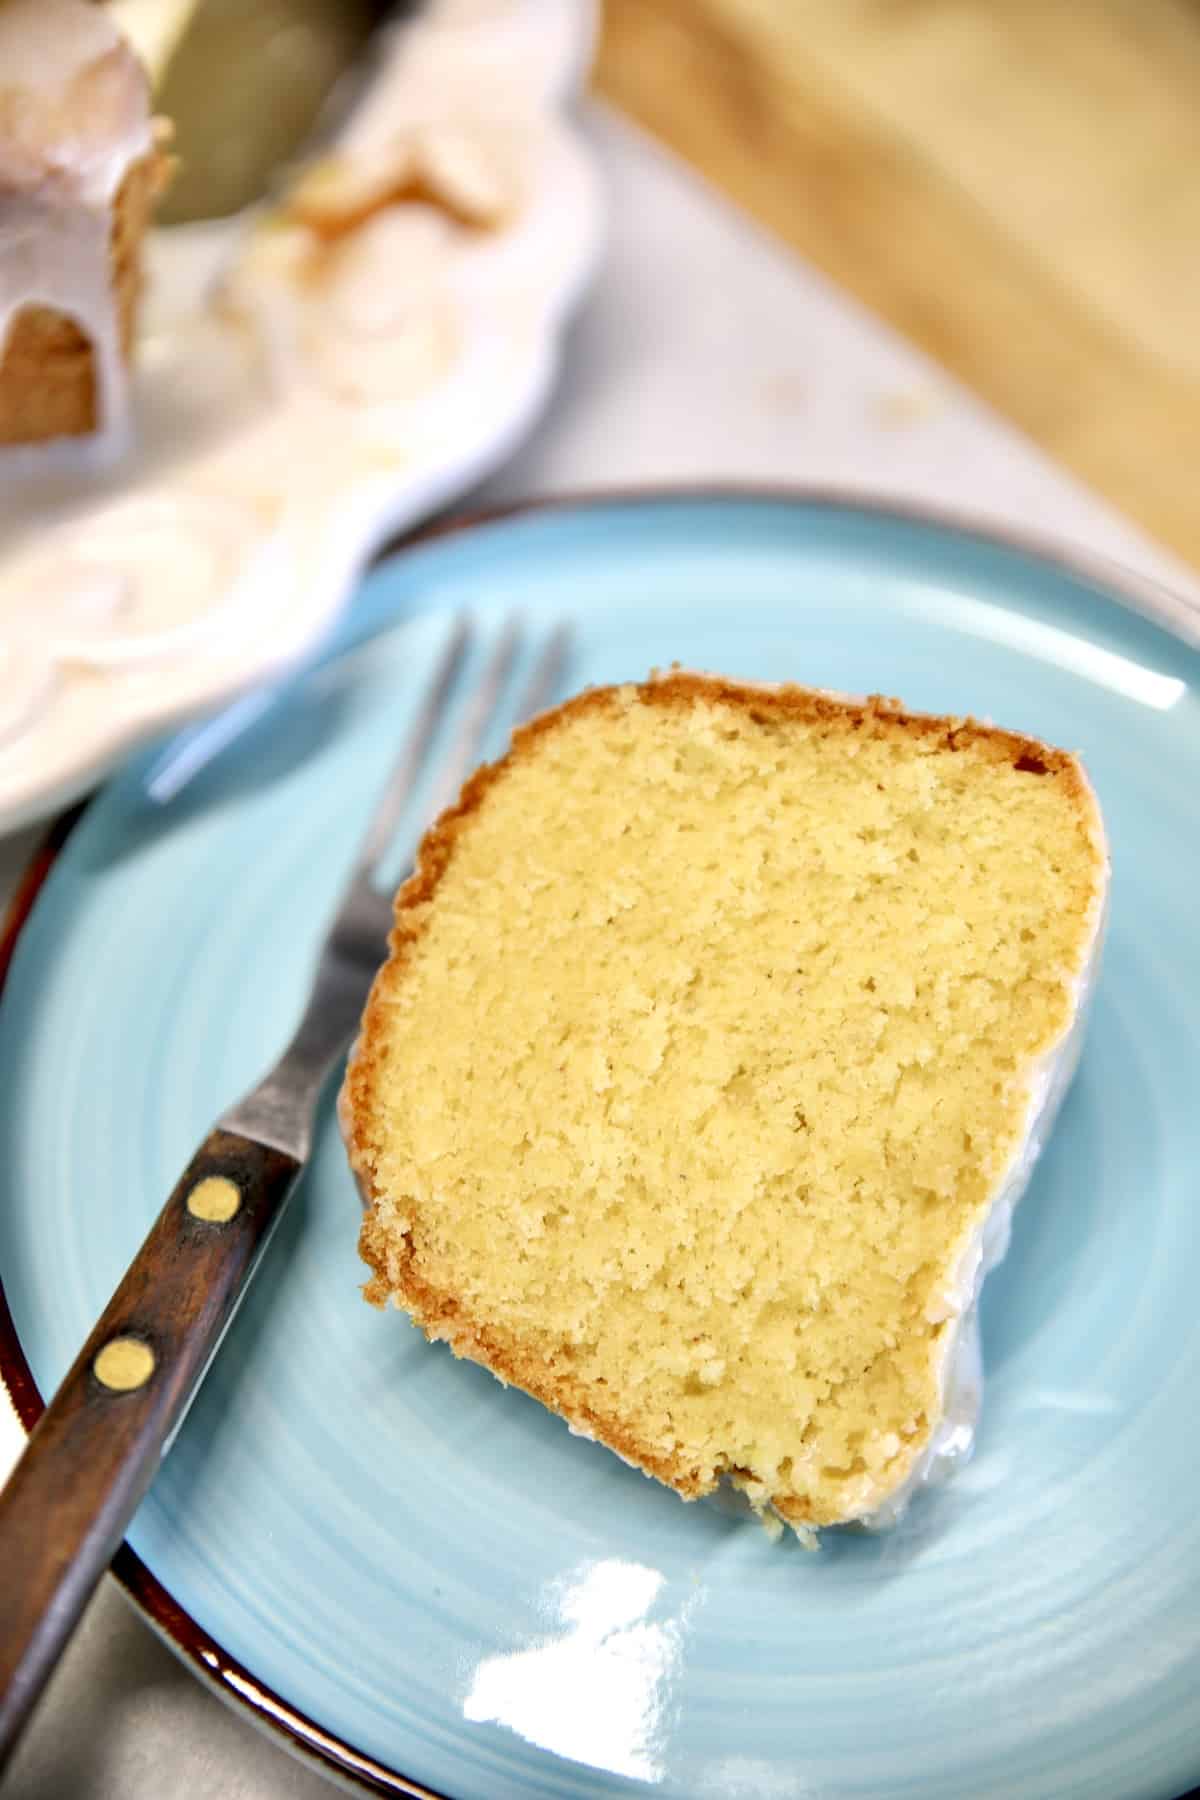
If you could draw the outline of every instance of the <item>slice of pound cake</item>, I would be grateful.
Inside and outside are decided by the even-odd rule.
[[[730,1478],[755,1504],[801,1529],[893,1516],[913,1488],[970,1443],[976,1398],[974,1307],[982,1276],[1007,1246],[1007,1224],[1072,1072],[1105,913],[1108,857],[1095,796],[1074,756],[991,726],[791,687],[763,689],[677,672],[644,685],[589,691],[519,732],[507,758],[478,772],[424,840],[416,873],[399,892],[390,958],[376,980],[342,1094],[343,1128],[368,1207],[360,1240],[373,1304],[393,1299],[421,1326],[690,1499]]]

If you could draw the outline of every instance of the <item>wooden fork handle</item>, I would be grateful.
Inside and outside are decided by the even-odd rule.
[[[0,1771],[145,1492],[225,1330],[301,1169],[292,1156],[226,1130],[215,1130],[201,1146],[160,1214],[88,1340],[36,1426],[0,1498]]]

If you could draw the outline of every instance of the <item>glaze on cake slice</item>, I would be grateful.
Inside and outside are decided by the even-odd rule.
[[[588,692],[522,730],[504,761],[479,771],[424,841],[416,874],[399,892],[390,958],[375,983],[343,1092],[343,1127],[368,1208],[360,1237],[372,1303],[397,1302],[429,1334],[511,1382],[690,1500],[727,1478],[799,1530],[888,1515],[970,1424],[973,1308],[981,1276],[1004,1248],[1006,1221],[1071,1073],[1104,913],[1108,863],[1098,808],[1079,762],[1061,750],[974,722],[906,713],[896,704],[675,674],[643,685]]]

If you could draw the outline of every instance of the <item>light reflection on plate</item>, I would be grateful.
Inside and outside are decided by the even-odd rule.
[[[468,1722],[504,1725],[540,1748],[621,1775],[656,1783],[663,1774],[661,1751],[690,1603],[664,1621],[648,1617],[666,1582],[659,1570],[610,1558],[553,1581],[539,1607],[547,1616],[547,1633],[527,1648],[482,1659],[472,1672],[462,1714]]]

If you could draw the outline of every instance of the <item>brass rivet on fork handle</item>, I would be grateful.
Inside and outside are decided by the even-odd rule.
[[[225,1177],[214,1177],[210,1176],[200,1181],[190,1192],[186,1202],[188,1212],[194,1217],[205,1222],[220,1224],[227,1223],[237,1212],[241,1204],[241,1194],[234,1182]]]
[[[112,1392],[132,1392],[144,1386],[154,1372],[155,1358],[152,1349],[143,1340],[130,1336],[120,1336],[109,1341],[95,1356],[92,1367],[97,1380]]]

